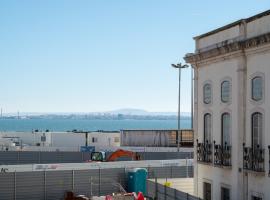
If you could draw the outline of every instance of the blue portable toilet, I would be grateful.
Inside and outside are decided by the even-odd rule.
[[[141,168],[135,168],[128,172],[128,192],[137,192],[135,193],[142,192],[145,196],[146,192],[146,188],[147,174],[147,169]]]

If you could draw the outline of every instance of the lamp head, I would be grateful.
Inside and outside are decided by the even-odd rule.
[[[178,68],[178,66],[174,64],[171,64],[172,67],[177,68]]]
[[[185,68],[190,67],[186,64],[183,65],[180,63],[176,64],[171,64],[172,67],[180,69],[178,68]]]

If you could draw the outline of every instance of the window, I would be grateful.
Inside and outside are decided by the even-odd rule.
[[[208,113],[204,115],[204,143],[209,142],[207,143],[211,143],[211,114]]]
[[[98,138],[96,137],[92,137],[92,143],[94,143],[98,142]]]
[[[221,119],[222,129],[221,133],[222,131],[222,144],[223,146],[228,145],[230,145],[231,141],[230,143],[230,138],[231,122],[231,118],[229,113],[223,113]]]
[[[120,142],[120,138],[119,137],[115,137],[114,140],[115,144],[116,143]]]
[[[211,200],[211,184],[209,183],[204,182],[203,184],[203,188],[204,194],[203,193],[204,198],[202,199],[207,200]]]
[[[261,113],[257,112],[253,114],[252,115],[252,145],[253,149],[256,149],[258,145],[261,147],[262,147],[262,123],[263,117]]]
[[[229,102],[230,100],[230,81],[226,81],[228,80],[224,81],[221,83],[221,101],[225,103]]]
[[[252,196],[252,200],[262,200],[262,198],[260,197]]]
[[[263,96],[263,78],[261,76],[257,76],[253,78],[252,81],[252,98],[254,101],[258,101],[262,100]]]
[[[221,188],[221,200],[230,200],[230,190],[228,188],[222,187]]]
[[[205,104],[210,104],[211,102],[211,85],[208,83],[204,85],[203,90],[203,100]]]

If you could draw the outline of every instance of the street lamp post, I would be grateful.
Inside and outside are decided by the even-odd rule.
[[[186,64],[183,65],[180,63],[176,64],[172,64],[171,66],[178,69],[179,71],[179,86],[178,90],[179,88],[178,95],[178,129],[177,133],[178,131],[177,138],[177,151],[179,152],[180,149],[179,136],[181,134],[180,125],[181,125],[180,118],[180,111],[181,95],[181,69],[186,68],[189,66]]]
[[[194,130],[194,122],[193,117],[194,119],[194,102],[193,98],[194,92],[194,81],[193,72],[193,68],[191,65],[191,128],[193,132]]]

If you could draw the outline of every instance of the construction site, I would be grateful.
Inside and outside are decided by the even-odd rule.
[[[155,151],[147,150],[144,146],[144,151],[136,151],[139,147],[118,146],[115,150],[107,151],[96,146],[89,151],[55,151],[46,151],[47,147],[40,151],[25,151],[21,150],[9,151],[0,151],[0,200],[58,200],[97,199],[103,200],[114,199],[132,199],[136,200],[149,199],[168,199],[172,198],[171,189],[174,193],[175,199],[183,200],[188,198],[192,200],[193,160],[193,148],[186,142],[180,143],[181,148],[174,147],[173,152],[171,147],[155,146]],[[156,133],[152,131],[147,137]],[[87,141],[91,140],[87,134]],[[42,133],[39,137],[43,137]],[[164,148],[168,148],[167,152]]]

